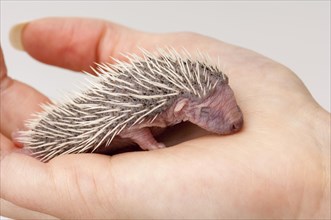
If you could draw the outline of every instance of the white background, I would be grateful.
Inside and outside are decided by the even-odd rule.
[[[78,81],[82,81],[80,74],[75,74],[64,69],[48,66],[34,60],[25,53],[13,49],[10,45],[8,37],[10,28],[17,23],[50,16],[72,16],[100,18],[110,20],[140,30],[154,32],[193,31],[257,51],[289,67],[301,78],[312,94],[323,107],[330,112],[330,1],[324,1],[236,1],[232,2],[222,1],[185,1],[181,2],[173,1],[58,1],[7,1],[1,0],[1,41],[9,73],[12,77],[30,84],[51,98],[59,99],[63,91],[70,91]]]

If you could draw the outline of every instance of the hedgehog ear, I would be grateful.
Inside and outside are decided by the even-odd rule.
[[[188,99],[181,99],[181,100],[177,102],[174,108],[174,113],[175,115],[179,115],[188,105],[189,101]]]

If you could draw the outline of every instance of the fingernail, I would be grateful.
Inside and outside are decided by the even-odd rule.
[[[11,28],[9,36],[11,44],[15,49],[19,50],[24,51],[24,47],[22,43],[22,33],[27,24],[29,24],[29,22],[24,22],[16,25]]]

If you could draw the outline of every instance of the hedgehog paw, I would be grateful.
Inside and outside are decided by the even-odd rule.
[[[146,150],[152,150],[161,149],[166,147],[165,144],[157,142],[156,143],[151,145],[145,146],[141,147],[143,146],[139,146],[143,149]]]
[[[143,150],[154,150],[158,149],[165,148],[165,145],[162,143],[157,142],[153,136],[149,128],[145,127],[146,128],[135,129],[121,133],[120,136],[124,138],[129,138],[134,142],[138,144]]]

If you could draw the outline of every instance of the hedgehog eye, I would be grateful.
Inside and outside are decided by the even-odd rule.
[[[210,112],[210,108],[208,107],[202,107],[200,110],[200,117],[208,117]]]

